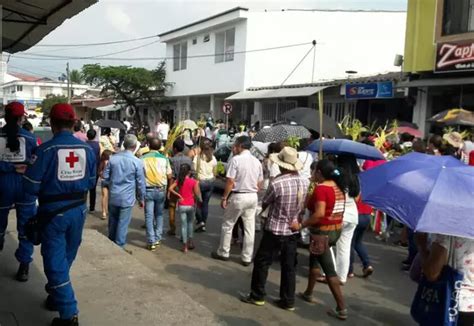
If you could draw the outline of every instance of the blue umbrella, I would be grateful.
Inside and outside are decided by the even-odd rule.
[[[392,216],[415,231],[474,238],[474,168],[464,164],[450,156],[433,156],[417,153],[411,153],[360,174],[361,190],[363,201]]]
[[[351,154],[360,159],[373,160],[383,160],[385,159],[383,155],[379,150],[372,146],[357,142],[349,140],[343,139],[323,139],[323,152],[333,154]],[[311,151],[318,152],[320,144],[320,140],[316,140],[309,145],[307,149]]]

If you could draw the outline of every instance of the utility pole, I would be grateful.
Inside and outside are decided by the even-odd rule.
[[[67,100],[70,105],[71,102],[71,88],[70,75],[69,62],[67,62],[66,70],[67,84]]]

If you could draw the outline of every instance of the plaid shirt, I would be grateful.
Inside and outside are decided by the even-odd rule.
[[[264,205],[269,205],[269,215],[265,224],[265,229],[276,235],[288,236],[297,233],[290,230],[290,227],[293,221],[299,217],[304,212],[305,206],[305,201],[309,185],[309,181],[301,177],[295,173],[286,174],[276,177],[270,185],[262,201]]]

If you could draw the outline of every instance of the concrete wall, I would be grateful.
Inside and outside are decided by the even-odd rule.
[[[317,40],[314,81],[348,77],[345,71],[354,70],[358,72],[357,76],[371,75],[394,70],[393,63],[395,55],[403,53],[404,43],[406,13],[372,12],[326,12],[322,11],[308,12],[296,12],[286,11],[284,12],[248,12],[247,49],[251,50],[303,43],[307,41],[308,45],[269,51],[247,53],[245,72],[245,87],[277,85],[281,84],[312,46],[308,44],[313,40]],[[285,84],[312,83],[313,53],[310,53]]]
[[[244,83],[245,54],[234,54],[234,61],[215,63],[215,49],[216,33],[230,28],[235,27],[235,51],[243,51],[246,47],[246,20],[240,20],[235,22],[222,25],[216,28],[206,29],[197,33],[178,39],[167,44],[166,54],[166,58],[173,58],[173,45],[183,42],[187,42],[187,54],[188,52],[187,67],[185,70],[173,71],[173,59],[166,60],[167,81],[174,84],[166,94],[171,97],[222,93],[233,92],[237,92],[243,89]],[[209,33],[210,39],[208,42],[203,42],[203,37]],[[194,55],[213,55],[199,58],[190,58]],[[197,44],[192,44],[193,39],[197,39]]]

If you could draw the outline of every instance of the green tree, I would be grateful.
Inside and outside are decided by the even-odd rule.
[[[150,70],[143,68],[124,66],[102,66],[98,64],[92,64],[84,65],[82,69],[82,75],[85,82],[100,88],[102,93],[113,96],[118,102],[131,107],[137,112],[140,105],[146,105],[155,109],[159,102],[163,100],[165,90],[172,84],[165,82],[166,73],[165,66],[165,61],[159,63],[156,69]],[[136,117],[140,122],[140,116]]]
[[[78,70],[77,70],[74,69],[70,71],[70,77],[71,83],[80,84],[82,84],[84,80],[81,72]]]
[[[67,103],[67,97],[62,95],[60,95],[48,94],[44,100],[43,100],[41,105],[42,111],[45,116],[49,116],[50,111],[53,106],[58,103]]]

